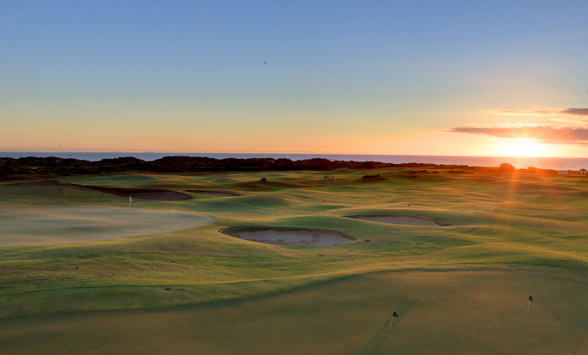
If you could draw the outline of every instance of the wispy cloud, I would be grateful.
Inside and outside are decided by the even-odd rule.
[[[487,113],[499,115],[520,116],[560,116],[564,115],[581,116],[588,116],[588,108],[569,108],[562,110],[536,110],[530,111],[508,110],[496,110],[484,111]]]
[[[588,143],[588,127],[555,126],[549,125],[527,125],[523,126],[512,126],[490,127],[458,127],[450,129],[449,132],[473,134],[478,135],[483,135],[500,138],[520,139],[522,138],[535,140],[543,143],[558,144],[581,144]]]
[[[588,108],[570,108],[566,109],[559,112],[563,114],[573,115],[588,116]]]
[[[507,123],[493,127],[483,126],[457,127],[449,129],[448,132],[482,135],[499,138],[518,139],[529,139],[544,143],[555,144],[583,144],[588,143],[588,108],[568,108],[560,110],[534,110],[530,111],[510,110],[506,110],[484,111],[487,113],[499,115],[516,116],[532,116],[551,117],[550,121],[555,123],[551,124]]]
[[[489,111],[483,111],[486,113],[498,115],[517,116],[536,116],[553,115],[559,113],[559,111],[540,110],[534,111],[526,111],[504,110],[491,110]]]

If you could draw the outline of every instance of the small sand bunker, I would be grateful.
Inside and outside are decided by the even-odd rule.
[[[353,218],[375,222],[381,223],[401,225],[422,226],[431,226],[438,227],[442,225],[432,220],[427,218],[407,216],[389,215],[359,215],[357,216],[348,216],[349,218]]]
[[[201,190],[184,190],[187,192],[206,195],[217,196],[227,197],[238,196],[238,194],[226,192],[211,191]]]
[[[332,246],[336,244],[354,242],[356,238],[339,232],[326,230],[312,229],[278,228],[280,227],[266,228],[262,229],[253,227],[235,227],[233,228],[227,228],[219,231],[225,234],[245,240],[261,243],[277,245],[299,245],[322,246]]]
[[[193,198],[189,195],[173,191],[165,190],[138,189],[128,188],[112,188],[89,186],[82,186],[100,192],[118,196],[131,197],[134,199],[157,200],[160,201],[174,201],[189,200]]]

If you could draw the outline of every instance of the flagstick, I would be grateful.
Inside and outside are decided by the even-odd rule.
[[[530,302],[532,301],[528,300],[528,301],[527,316],[529,314]]]
[[[129,196],[129,211],[131,211],[131,204],[132,200],[131,196]]]
[[[391,331],[392,323],[393,325],[394,316],[391,317],[391,321],[388,332],[389,334]]]

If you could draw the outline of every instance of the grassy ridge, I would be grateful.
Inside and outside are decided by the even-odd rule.
[[[177,191],[194,189],[234,192],[240,196],[222,197],[189,193],[195,200],[173,202],[134,200],[132,208],[203,213],[215,218],[215,223],[197,228],[155,235],[74,244],[0,249],[0,318],[47,313],[115,309],[143,309],[192,304],[271,293],[342,276],[382,270],[468,268],[486,265],[518,265],[523,264],[557,266],[586,272],[588,268],[588,245],[585,234],[588,223],[583,217],[588,211],[588,180],[536,175],[512,175],[450,174],[441,170],[436,174],[409,174],[403,169],[384,169],[373,171],[340,170],[328,173],[335,181],[322,181],[323,172],[278,172],[169,175],[126,174],[62,179],[61,183],[50,181],[0,185],[0,208],[10,208],[15,215],[28,208],[126,207],[129,200],[64,183],[102,186],[143,188],[165,188]],[[218,233],[218,229],[235,226],[272,226],[329,229],[355,236],[359,242],[329,247],[282,247],[248,242]],[[450,226],[440,228],[390,225],[346,218],[345,215],[382,214],[426,217]],[[380,173],[381,179],[360,179],[363,175]]]

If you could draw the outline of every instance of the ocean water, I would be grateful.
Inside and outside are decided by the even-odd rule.
[[[252,158],[285,158],[293,160],[301,160],[315,158],[323,158],[331,160],[354,161],[375,161],[387,163],[417,163],[450,164],[477,166],[496,167],[503,163],[508,163],[518,168],[534,167],[546,169],[569,170],[588,169],[588,158],[564,158],[542,157],[502,157],[480,156],[452,156],[430,155],[364,155],[342,154],[276,154],[254,153],[168,153],[146,152],[142,153],[132,152],[0,152],[0,157],[20,158],[25,157],[50,157],[71,158],[90,161],[99,161],[103,159],[109,159],[123,157],[133,157],[147,161],[152,161],[167,156],[184,156],[207,157],[219,159],[230,158],[239,158],[243,159]]]

